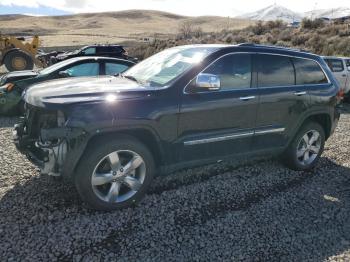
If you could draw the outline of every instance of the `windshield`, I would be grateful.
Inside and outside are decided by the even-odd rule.
[[[81,52],[84,48],[80,48],[82,49],[79,49],[72,51],[72,54],[77,54]]]
[[[41,76],[42,75],[46,75],[58,70],[61,68],[62,68],[72,63],[72,60],[68,59],[50,66],[44,69],[43,69],[39,72]]]
[[[126,77],[134,80],[146,86],[161,87],[167,86],[172,81],[196,64],[200,63],[204,58],[218,49],[218,47],[208,46],[205,47],[185,46],[168,49],[156,54],[145,60],[137,64],[122,75]]]

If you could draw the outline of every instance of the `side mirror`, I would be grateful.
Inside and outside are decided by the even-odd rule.
[[[350,66],[347,67],[348,71],[350,71]]]
[[[60,71],[59,74],[60,77],[70,77],[71,76],[68,71]]]
[[[213,91],[220,90],[221,84],[220,77],[217,75],[204,73],[200,73],[197,77],[196,79],[195,86],[198,88],[205,89],[211,91]]]

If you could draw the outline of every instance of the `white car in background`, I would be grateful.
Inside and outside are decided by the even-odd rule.
[[[326,62],[336,78],[339,82],[342,89],[343,88],[344,93],[346,98],[349,99],[350,93],[350,58],[338,57],[323,57]]]

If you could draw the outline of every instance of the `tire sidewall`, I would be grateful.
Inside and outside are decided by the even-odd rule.
[[[26,60],[26,67],[23,69],[19,69],[20,70],[32,70],[34,66],[34,64],[32,58],[27,54],[26,53],[19,50],[14,50],[16,51],[11,51],[8,53],[6,55],[4,59],[4,64],[8,71],[17,71],[19,70],[15,68],[12,65],[12,59],[15,57],[21,57]]]
[[[297,134],[288,148],[288,149],[285,156],[285,160],[289,163],[286,164],[291,168],[298,171],[303,171],[312,169],[317,163],[319,159],[323,152],[325,143],[325,134],[324,130],[320,124],[313,122],[309,122],[301,127]],[[313,130],[318,131],[321,137],[321,145],[320,150],[317,156],[313,162],[308,165],[303,165],[298,161],[296,152],[300,141],[304,135],[308,132]]]
[[[139,202],[146,192],[153,178],[155,170],[154,160],[150,152],[142,143],[135,139],[126,136],[109,142],[108,139],[101,139],[91,144],[85,152],[84,155],[79,163],[74,179],[75,184],[80,195],[83,200],[88,203],[88,205],[97,210],[115,210],[131,206]],[[102,200],[94,193],[91,183],[91,178],[96,165],[108,154],[120,150],[130,150],[135,152],[143,158],[146,166],[146,175],[142,186],[136,194],[126,201],[119,203],[109,203]]]

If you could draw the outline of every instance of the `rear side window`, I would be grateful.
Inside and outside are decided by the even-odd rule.
[[[350,70],[350,59],[346,59],[346,66],[348,70],[349,72]]]
[[[124,52],[123,48],[119,47],[111,47],[111,52],[116,53],[120,53]]]
[[[332,72],[340,72],[344,71],[344,68],[343,61],[339,59],[325,59],[325,60],[327,63]]]
[[[305,59],[293,58],[294,65],[296,70],[296,85],[317,84],[328,83],[327,77],[325,75],[323,71],[317,62],[311,60]]]
[[[295,75],[294,68],[292,62],[290,58],[285,56],[271,55],[258,55],[258,87],[267,87],[286,86],[295,85]]]
[[[231,54],[233,55],[228,55],[221,58],[206,69],[203,73],[212,74],[219,76],[221,85],[221,90],[228,90],[250,88],[251,86],[251,79],[252,71],[251,54]]]
[[[123,64],[111,63],[107,62],[105,65],[106,76],[107,75],[115,75],[119,73],[123,72],[130,67],[126,66],[128,65]]]
[[[98,47],[98,53],[121,53],[122,51],[123,50],[119,47],[115,46],[102,46]]]
[[[98,49],[98,53],[111,53],[111,51],[110,47],[106,46],[99,46]]]

